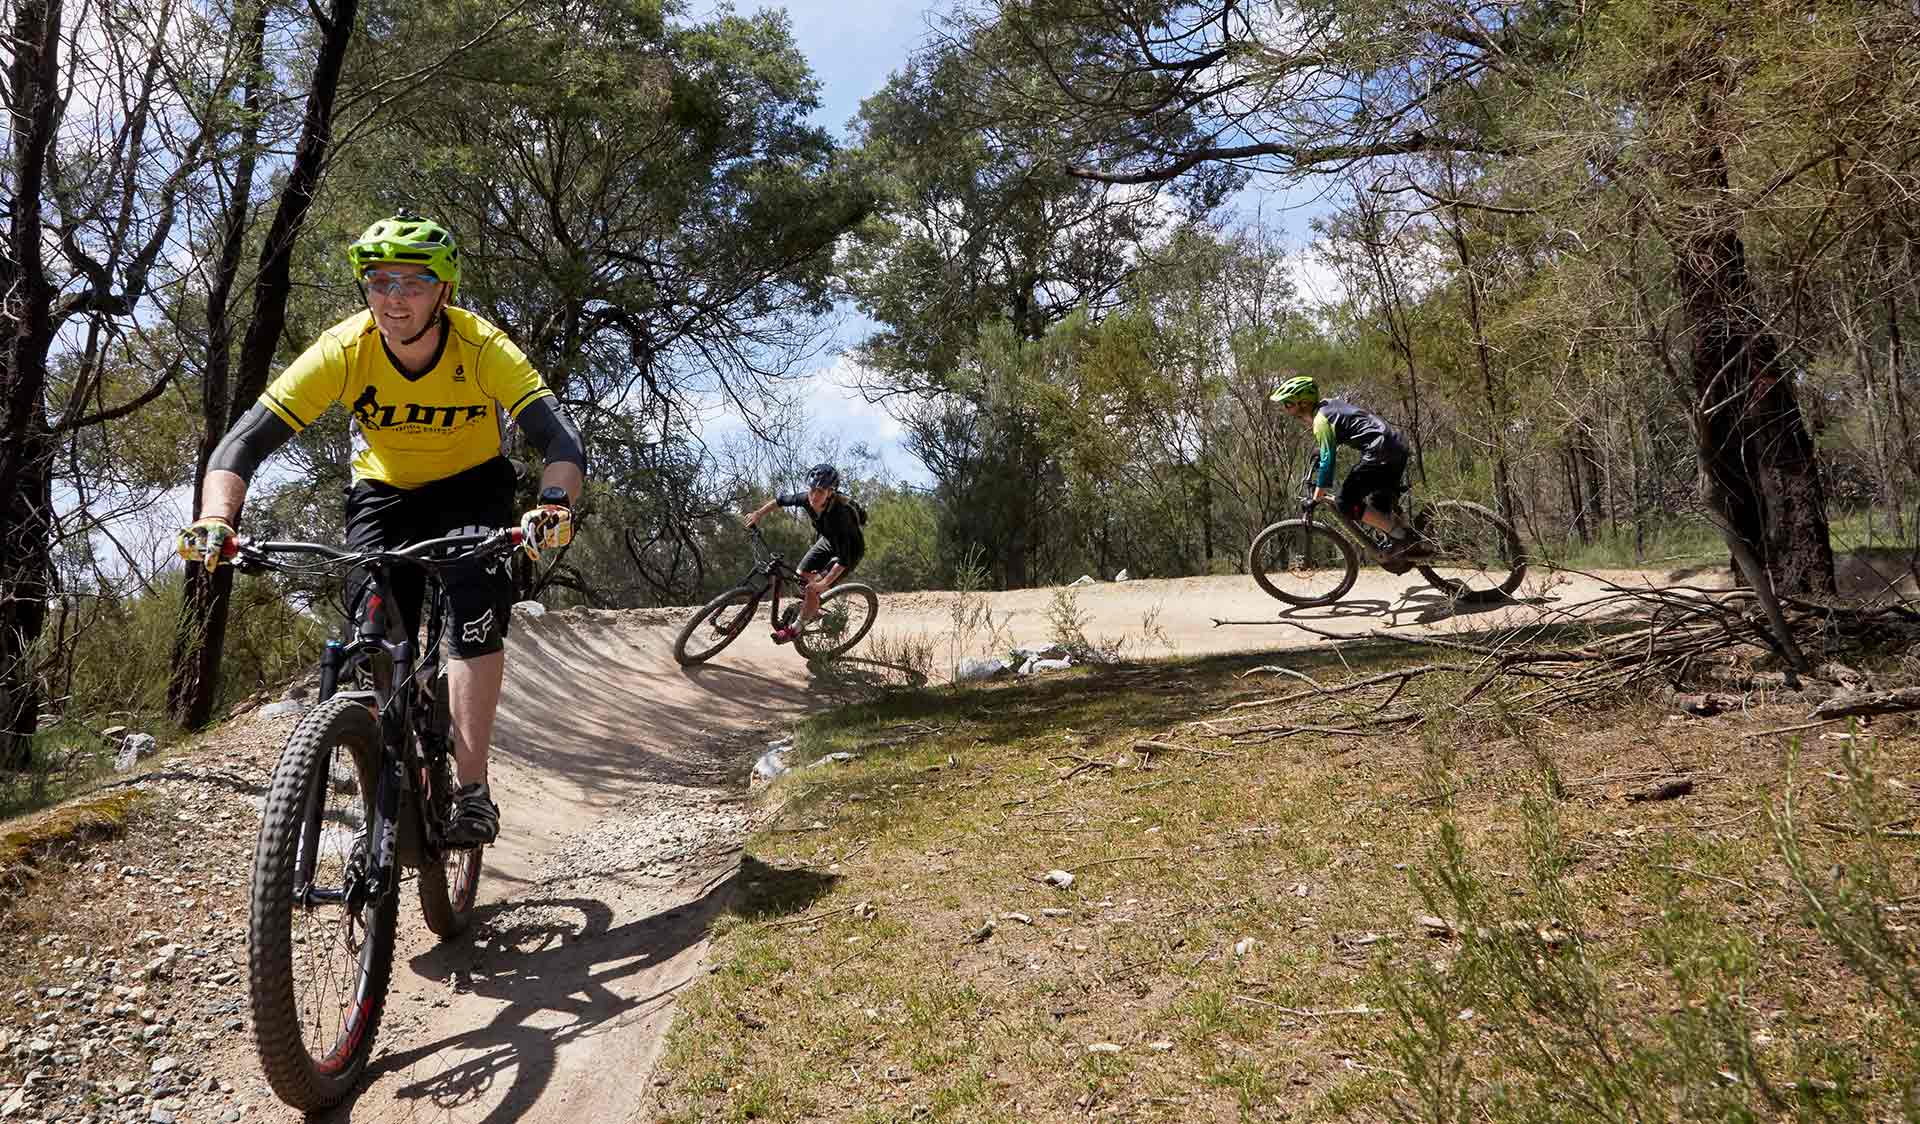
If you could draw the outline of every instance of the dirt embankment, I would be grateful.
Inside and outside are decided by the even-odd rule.
[[[670,653],[683,611],[572,611],[516,620],[492,771],[505,834],[489,853],[481,908],[469,937],[436,945],[405,901],[391,998],[367,1086],[339,1116],[356,1120],[566,1122],[627,1119],[656,1056],[675,995],[697,976],[710,923],[724,904],[748,824],[747,768],[770,732],[833,693],[757,627],[703,669],[682,670]],[[265,1088],[252,1055],[245,996],[246,887],[260,800],[279,749],[296,719],[249,716],[170,756],[137,784],[156,798],[133,835],[102,845],[19,901],[0,944],[22,986],[0,997],[0,1046],[5,1052],[0,1120],[132,1121],[294,1120]],[[1484,627],[1526,606],[1461,619],[1415,578],[1370,571],[1342,604],[1284,615],[1244,577],[1147,580],[1075,588],[1074,607],[1089,638],[1126,639],[1129,657],[1291,647],[1385,627],[1425,632]],[[930,644],[937,668],[1003,644],[1048,640],[1056,591],[1032,590],[987,596],[993,622],[955,638],[954,594],[920,593],[887,597],[869,651]],[[1563,576],[1525,591],[1564,605],[1605,595],[1601,580]],[[1629,585],[1653,584],[1657,575],[1618,572],[1601,577]]]

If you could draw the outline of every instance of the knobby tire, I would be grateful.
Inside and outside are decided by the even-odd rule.
[[[454,813],[453,794],[457,783],[453,771],[453,753],[449,750],[428,767],[425,805],[432,823],[422,826],[422,862],[417,879],[418,896],[423,918],[428,928],[444,941],[464,933],[470,921],[483,862],[484,847],[441,850],[436,860],[430,839],[442,836]],[[442,673],[435,685],[437,701],[449,699],[447,677]],[[444,700],[435,715],[436,724],[446,719]],[[453,741],[450,726],[441,732]]]
[[[877,619],[878,601],[876,592],[869,586],[859,583],[849,583],[835,586],[822,595],[819,606],[822,615],[809,623],[796,634],[793,642],[797,651],[807,659],[829,659],[848,651],[865,637]],[[853,629],[834,634],[825,633],[824,628],[834,617],[837,602],[847,602],[847,613],[864,613],[864,617]]]
[[[1258,586],[1272,597],[1300,607],[1311,607],[1334,603],[1351,590],[1359,573],[1359,555],[1346,536],[1315,520],[1296,518],[1273,523],[1258,533],[1250,544],[1246,557],[1246,566]],[[1269,568],[1270,555],[1275,550],[1294,552],[1309,560],[1339,561],[1345,572],[1330,592],[1308,595],[1285,587],[1287,570],[1284,566]]]
[[[702,607],[682,629],[674,643],[674,657],[683,666],[693,666],[712,658],[746,630],[759,596],[750,587],[740,586],[721,594]],[[725,628],[704,639],[712,645],[702,648],[695,644],[696,634],[716,619],[720,619]],[[738,613],[733,616],[721,617],[721,613]]]
[[[364,1073],[384,1008],[391,971],[397,912],[397,894],[390,892],[359,910],[359,925],[351,927],[344,903],[297,905],[299,868],[303,863],[317,887],[332,889],[345,882],[330,869],[335,853],[344,872],[353,831],[371,822],[381,751],[379,723],[358,700],[335,698],[317,705],[295,729],[272,775],[255,852],[250,891],[249,982],[256,1050],[271,1089],[286,1104],[307,1113],[329,1108],[350,1094]],[[360,947],[340,980],[307,979],[303,970],[330,951],[349,950],[351,932],[360,934]],[[348,790],[348,802],[328,817],[329,790]],[[305,965],[296,960],[295,924],[301,931]],[[301,998],[311,998],[319,998],[311,1013],[302,1013]],[[346,984],[337,1004],[327,983]],[[323,843],[335,850],[322,855]]]
[[[1455,520],[1464,525],[1479,524],[1487,539],[1498,544],[1498,559],[1477,558],[1467,560],[1480,564],[1493,563],[1492,568],[1484,571],[1487,584],[1476,586],[1449,579],[1431,563],[1418,565],[1420,572],[1430,583],[1464,604],[1494,604],[1508,601],[1524,580],[1528,563],[1517,532],[1511,523],[1488,507],[1468,501],[1442,500],[1428,505],[1416,518],[1415,528],[1424,538],[1439,519]]]

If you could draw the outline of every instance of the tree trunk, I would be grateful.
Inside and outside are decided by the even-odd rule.
[[[265,11],[263,5],[249,28],[254,64],[249,68],[247,129],[236,174],[234,195],[227,212],[220,270],[210,304],[208,375],[203,401],[204,431],[198,459],[195,494],[196,514],[208,459],[221,436],[265,389],[284,329],[291,286],[291,253],[308,213],[331,145],[331,122],[343,64],[357,17],[357,0],[334,0],[320,24],[322,33],[300,141],[261,254],[248,327],[233,377],[226,372],[231,338],[228,302],[243,241],[257,145],[252,123],[258,108]],[[224,568],[212,574],[189,572],[175,642],[174,674],[169,686],[169,708],[177,722],[190,728],[204,724],[212,714],[230,604],[232,570]]]
[[[1831,594],[1834,588],[1834,570],[1822,486],[1812,440],[1798,406],[1790,376],[1780,363],[1778,343],[1756,312],[1757,299],[1747,270],[1743,244],[1731,218],[1711,203],[1695,209],[1676,247],[1676,281],[1691,334],[1690,367],[1694,393],[1694,425],[1709,510],[1725,513],[1726,531],[1748,544],[1779,594]],[[1728,188],[1724,155],[1716,144],[1705,153],[1708,178],[1723,192]]]
[[[244,410],[230,388],[233,329],[230,301],[245,243],[252,185],[258,157],[258,127],[264,66],[266,5],[257,3],[248,28],[249,48],[243,100],[246,110],[239,138],[232,193],[224,213],[221,251],[207,302],[207,357],[202,389],[202,429],[194,475],[193,514],[198,516],[203,482],[216,444]],[[210,572],[199,566],[188,566],[174,642],[168,696],[169,713],[182,727],[197,728],[209,721],[217,692],[233,579],[230,566]]]
[[[0,379],[0,410],[5,411],[0,443],[0,768],[17,769],[29,764],[42,696],[35,666],[36,647],[45,624],[50,569],[51,489],[51,441],[44,402],[57,292],[47,279],[42,256],[45,234],[42,217],[48,154],[55,133],[62,17],[61,0],[19,0],[12,27],[10,185],[8,242],[0,259],[0,292],[6,295],[7,316]]]

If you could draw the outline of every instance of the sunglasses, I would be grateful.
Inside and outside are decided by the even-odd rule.
[[[440,283],[440,279],[429,270],[415,274],[376,269],[366,271],[361,278],[371,292],[387,295],[397,294],[406,297],[415,297],[426,293],[434,286]]]

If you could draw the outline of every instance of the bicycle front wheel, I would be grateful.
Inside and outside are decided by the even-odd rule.
[[[878,601],[876,592],[864,584],[850,583],[835,586],[822,595],[819,605],[821,615],[803,626],[795,636],[793,643],[799,653],[808,660],[833,658],[851,649],[868,633],[877,618]]]
[[[466,930],[477,895],[484,847],[433,850],[431,840],[442,837],[454,814],[453,794],[456,788],[451,751],[439,754],[427,769],[427,788],[424,800],[430,825],[423,825],[422,833],[428,835],[417,880],[418,897],[424,920],[430,930],[444,940],[455,937]],[[444,672],[435,683],[436,700],[448,700],[448,684]],[[435,722],[451,719],[442,712],[436,713]],[[450,728],[444,731],[449,739],[453,736]]]
[[[1316,521],[1305,518],[1284,520],[1266,527],[1255,536],[1248,551],[1245,565],[1259,587],[1271,596],[1299,607],[1316,606],[1334,603],[1351,589],[1359,572],[1359,558],[1352,543],[1345,536]]]
[[[1464,501],[1435,501],[1415,517],[1415,529],[1433,552],[1433,558],[1419,565],[1420,572],[1432,584],[1464,604],[1487,604],[1507,601],[1525,577],[1527,561],[1516,530],[1507,520],[1482,505]]]
[[[362,702],[334,697],[318,706],[297,726],[272,775],[254,857],[249,922],[249,982],[256,1049],[270,1086],[283,1102],[306,1113],[325,1109],[347,1097],[363,1074],[385,1004],[393,957],[397,896],[390,892],[368,900],[368,844],[381,751],[379,724]]]
[[[721,651],[744,631],[757,605],[758,595],[750,588],[742,586],[723,593],[702,607],[682,629],[674,644],[674,656],[682,666],[691,666],[704,662]]]

